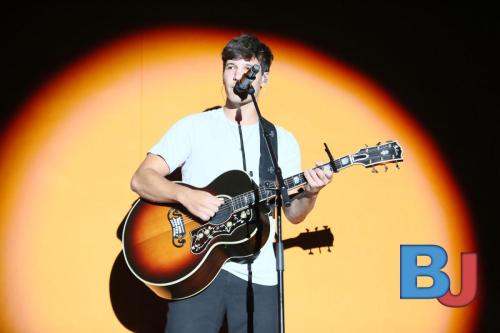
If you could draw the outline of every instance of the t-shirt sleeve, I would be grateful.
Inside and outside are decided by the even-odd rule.
[[[280,131],[282,135],[278,135],[278,162],[282,170],[283,178],[287,178],[294,175],[301,173],[301,157],[300,148],[298,143],[294,136],[289,132],[281,128]]]
[[[148,153],[157,155],[163,158],[169,166],[170,172],[172,172],[183,163],[187,160],[191,152],[192,143],[190,134],[193,129],[190,129],[190,117],[187,117],[180,120],[171,127],[167,131],[158,143],[157,143],[150,149]]]

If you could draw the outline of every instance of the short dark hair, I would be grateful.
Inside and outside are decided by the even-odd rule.
[[[222,51],[223,69],[225,66],[227,61],[235,59],[235,60],[242,59],[249,60],[255,57],[259,62],[262,67],[262,72],[268,72],[270,68],[273,59],[273,55],[270,48],[256,37],[252,35],[243,34],[230,40],[226,45]]]

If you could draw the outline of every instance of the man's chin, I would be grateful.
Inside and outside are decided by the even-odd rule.
[[[228,100],[227,106],[231,107],[232,108],[237,108],[243,106],[247,104],[252,103],[252,100],[250,96],[246,96],[248,97],[242,101],[240,97],[235,95],[234,96],[230,96],[230,97]]]

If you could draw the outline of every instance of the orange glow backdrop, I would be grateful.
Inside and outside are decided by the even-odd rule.
[[[151,147],[175,121],[184,116],[224,102],[220,50],[236,32],[208,29],[166,28],[142,32],[111,43],[89,54],[57,75],[32,97],[4,134],[0,170],[4,177],[0,214],[0,331],[8,332],[127,332],[113,313],[109,293],[110,271],[121,247],[116,230],[136,196],[129,188],[130,177]],[[327,160],[321,144],[327,141],[335,156],[339,157],[380,141],[395,139],[403,146],[405,159],[399,171],[391,165],[389,171],[375,174],[360,166],[349,168],[336,175],[332,184],[321,193],[315,209],[301,225],[284,224],[284,239],[295,237],[306,228],[329,226],[336,237],[332,252],[313,250],[314,256],[297,247],[285,251],[286,327],[288,332],[469,332],[474,323],[479,301],[463,308],[447,308],[435,300],[400,300],[399,295],[399,244],[438,244],[448,251],[450,261],[445,270],[450,274],[453,292],[459,292],[459,252],[475,251],[474,237],[466,206],[443,160],[425,131],[381,88],[352,69],[300,44],[271,36],[260,36],[276,53],[269,84],[261,93],[260,106],[265,116],[294,133],[301,147],[303,168],[310,167],[317,160]]]

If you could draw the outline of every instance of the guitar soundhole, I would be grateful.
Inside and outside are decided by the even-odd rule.
[[[230,218],[233,213],[233,206],[231,201],[231,197],[224,195],[219,195],[218,198],[223,199],[224,203],[219,207],[219,211],[209,220],[209,223],[214,224],[221,224],[225,222]]]

